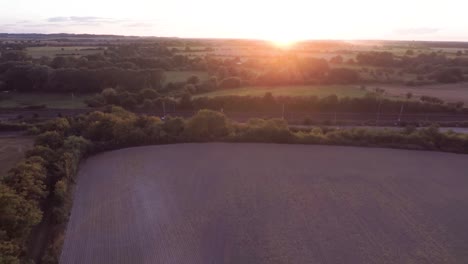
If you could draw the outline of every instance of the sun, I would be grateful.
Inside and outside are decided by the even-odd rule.
[[[290,49],[294,47],[299,41],[299,39],[291,36],[283,35],[284,36],[280,36],[268,38],[268,41],[274,46],[278,48],[285,49]]]
[[[296,42],[295,40],[285,39],[279,39],[275,40],[271,40],[272,44],[277,47],[279,48],[288,49],[292,47]]]
[[[294,47],[298,41],[299,40],[297,40],[290,38],[273,38],[275,39],[270,39],[269,42],[274,46],[281,49],[290,49]]]

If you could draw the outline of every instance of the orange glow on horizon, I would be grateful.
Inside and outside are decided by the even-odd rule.
[[[279,38],[277,39],[273,39],[269,41],[275,46],[279,48],[286,49],[288,49],[294,46],[298,41],[296,40],[285,38],[283,39]]]

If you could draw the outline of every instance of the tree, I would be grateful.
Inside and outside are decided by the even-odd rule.
[[[328,77],[329,82],[336,83],[346,84],[355,83],[359,81],[360,77],[358,72],[352,69],[342,68],[336,68],[330,70]]]
[[[105,88],[101,93],[102,97],[103,97],[107,104],[118,104],[119,100],[117,95],[117,91],[115,89],[111,88]]]
[[[23,197],[17,194],[12,188],[0,183],[0,263],[19,263],[18,258],[20,254],[31,228],[39,223],[42,218],[42,212],[36,204],[28,201]]]
[[[230,77],[222,80],[218,85],[219,88],[222,89],[230,89],[239,88],[241,85],[241,79],[237,77]]]
[[[209,110],[200,110],[198,113],[187,121],[186,129],[185,131],[187,136],[192,139],[205,141],[207,140],[220,139],[228,135],[230,131],[229,126],[227,119],[225,115],[221,113]]]
[[[153,89],[147,88],[142,90],[139,93],[140,96],[142,100],[146,99],[156,99],[159,95],[157,91]]]
[[[200,80],[198,76],[194,75],[190,76],[187,80],[188,85],[189,84],[193,84],[194,85],[198,84]]]
[[[49,147],[52,149],[57,149],[61,147],[63,145],[64,141],[64,137],[63,135],[56,131],[48,131],[38,136],[36,140],[36,145],[40,145]]]
[[[438,82],[443,83],[456,83],[464,80],[464,76],[463,71],[459,68],[448,68],[437,71],[432,77],[436,79]]]
[[[66,133],[70,130],[71,126],[67,118],[56,118],[45,123],[42,128],[43,131],[55,131],[61,134],[68,134]]]
[[[183,109],[191,109],[193,106],[190,93],[187,93],[187,92],[183,94],[180,100],[179,106]]]
[[[34,202],[38,202],[43,201],[46,197],[48,192],[47,191],[45,183],[47,174],[46,170],[44,166],[45,161],[40,162],[33,157],[29,157],[26,161],[21,162],[16,166],[12,169],[5,179],[5,183],[13,189],[20,195],[26,199]]]
[[[407,50],[405,53],[405,55],[409,56],[413,56],[414,55],[414,51],[412,50]]]
[[[175,136],[179,136],[185,129],[185,123],[183,119],[179,117],[174,118],[172,117],[168,117],[165,121],[162,126],[164,132],[169,135]]]
[[[0,60],[3,61],[26,61],[31,59],[31,57],[24,51],[18,50],[20,51],[10,51],[2,52],[1,55]]]
[[[336,56],[330,59],[330,63],[337,64],[342,64],[344,61],[343,57],[341,55],[337,55],[339,56]]]

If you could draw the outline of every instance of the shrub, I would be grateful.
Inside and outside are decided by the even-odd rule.
[[[236,140],[240,141],[257,142],[265,142],[286,143],[292,141],[292,134],[288,127],[286,121],[279,119],[272,119],[268,120],[258,119],[250,119],[237,136]]]
[[[187,121],[185,133],[188,138],[196,140],[200,140],[204,141],[209,140],[214,140],[221,139],[229,134],[230,131],[229,126],[227,119],[224,114],[217,112],[209,110],[201,110],[194,116]]]

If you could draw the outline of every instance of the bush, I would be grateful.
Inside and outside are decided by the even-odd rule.
[[[230,130],[228,121],[224,114],[217,112],[209,110],[201,110],[194,116],[187,121],[185,133],[188,139],[204,141],[211,140],[218,140],[222,139],[229,134]]]
[[[426,96],[421,96],[420,99],[423,102],[434,104],[443,104],[444,102],[444,101],[436,97]]]
[[[235,141],[261,142],[266,142],[283,143],[292,142],[293,136],[285,120],[277,119],[266,120],[260,119],[250,119],[246,126],[241,126],[241,130],[236,136]]]

